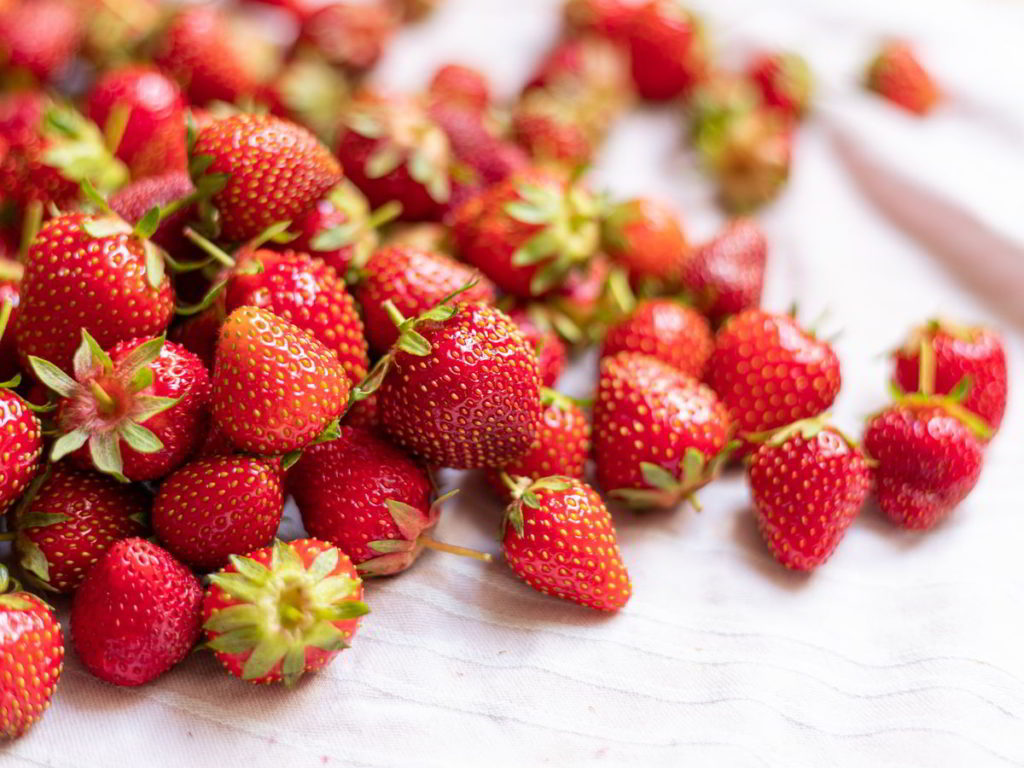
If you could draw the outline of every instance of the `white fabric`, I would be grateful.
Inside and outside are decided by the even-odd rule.
[[[372,610],[349,652],[293,690],[249,687],[223,673],[209,654],[199,652],[161,679],[140,689],[117,689],[90,678],[71,653],[51,710],[29,736],[0,749],[3,766],[363,766],[780,766],[1024,766],[1024,675],[1021,549],[1024,533],[1021,511],[1022,402],[1015,397],[976,491],[948,522],[926,535],[897,532],[869,504],[828,564],[810,577],[788,573],[775,563],[757,536],[742,476],[731,475],[702,494],[705,511],[615,515],[636,594],[618,616],[600,616],[529,590],[506,568],[428,552],[410,573],[366,587]],[[1024,309],[1024,221],[1022,217],[1024,94],[1024,5],[1002,0],[775,0],[708,0],[700,4],[735,62],[759,45],[792,47],[806,54],[822,82],[822,103],[798,136],[792,184],[760,218],[773,243],[766,305],[780,309],[797,299],[807,319],[829,307],[845,381],[835,412],[841,425],[857,433],[863,416],[883,403],[887,365],[882,356],[912,324],[939,312],[1004,327],[1016,385],[1021,386]],[[432,21],[403,33],[378,74],[381,82],[399,87],[421,87],[437,63],[454,59],[479,65],[493,76],[502,94],[512,94],[555,35],[556,0],[451,0]],[[675,107],[631,113],[610,141],[592,178],[619,194],[654,193],[676,201],[695,240],[710,236],[722,219],[682,140],[683,128]],[[910,36],[948,90],[949,102],[926,120],[913,119],[858,90],[859,70],[881,35]],[[474,477],[439,526],[440,538],[494,551],[499,507]],[[593,358],[586,358],[566,378],[566,388],[583,395],[593,386]]]

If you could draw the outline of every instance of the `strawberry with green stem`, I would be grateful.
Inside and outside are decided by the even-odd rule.
[[[926,115],[941,101],[941,91],[930,74],[920,62],[915,53],[907,43],[899,41],[888,41],[870,62],[866,76],[866,86],[890,102],[910,113],[920,116]]]
[[[0,385],[0,457],[4,458],[0,470],[0,514],[19,497],[36,475],[43,446],[42,426],[32,407],[13,390],[20,382],[20,374]],[[2,341],[13,307],[13,302],[6,300],[0,306],[0,341]]]
[[[682,281],[686,298],[716,325],[724,321],[727,317],[759,306],[763,289],[768,247],[764,234],[755,222],[748,218],[738,218],[729,222],[715,237],[695,248],[687,259],[682,272]]]
[[[770,108],[778,110],[789,119],[798,120],[804,116],[810,104],[812,91],[812,79],[811,72],[806,60],[798,54],[786,51],[761,53],[751,63],[748,70],[751,81],[757,86],[763,103]]]
[[[676,288],[680,282],[682,269],[690,249],[677,214],[668,204],[651,198],[636,198],[614,205],[607,213],[602,224],[602,244],[608,256],[625,271],[631,285],[643,293]]]

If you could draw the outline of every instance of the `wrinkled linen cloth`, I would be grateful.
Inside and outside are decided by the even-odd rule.
[[[772,242],[765,306],[782,310],[796,300],[805,319],[829,310],[823,329],[838,332],[844,383],[834,413],[840,426],[859,435],[863,418],[885,402],[886,353],[914,323],[937,314],[1002,326],[1011,361],[1011,405],[974,494],[944,524],[924,535],[895,530],[869,503],[829,562],[810,577],[787,572],[772,559],[757,533],[742,473],[734,472],[701,493],[704,512],[614,513],[635,596],[617,616],[598,615],[527,589],[506,567],[428,552],[409,573],[366,585],[371,611],[349,651],[293,689],[249,687],[222,672],[210,654],[198,651],[166,676],[139,689],[117,689],[90,677],[71,652],[51,710],[26,737],[0,748],[4,768],[291,766],[579,766],[942,766],[1024,765],[1024,624],[1023,401],[1024,309],[1024,3],[981,0],[697,0],[728,63],[740,65],[759,47],[791,47],[808,57],[819,81],[818,105],[798,135],[789,190],[758,217]],[[422,88],[437,64],[456,59],[487,70],[502,95],[512,95],[556,36],[557,0],[451,0],[432,20],[403,32],[374,77],[394,88]],[[709,237],[723,220],[683,138],[685,128],[677,107],[641,108],[622,119],[591,174],[595,186],[623,194],[653,194],[676,202],[693,241]],[[908,116],[859,89],[862,65],[886,35],[910,38],[945,89],[947,102],[925,121]],[[445,473],[445,486],[464,485],[437,528],[441,539],[495,552],[499,507],[477,477]],[[594,387],[593,354],[576,361],[562,387],[581,396]]]

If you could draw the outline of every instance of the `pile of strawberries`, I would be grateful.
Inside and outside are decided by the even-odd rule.
[[[365,612],[362,579],[406,571],[426,548],[491,558],[433,538],[445,501],[434,482],[435,468],[482,470],[507,508],[495,521],[505,562],[535,590],[598,610],[616,611],[633,592],[605,499],[636,509],[677,506],[743,459],[761,532],[781,564],[806,571],[825,562],[872,491],[886,517],[903,528],[930,529],[971,492],[1006,403],[1007,377],[1002,343],[990,329],[935,322],[919,327],[893,356],[893,401],[869,421],[860,447],[826,420],[842,384],[834,349],[791,316],[759,309],[768,245],[752,218],[734,218],[713,240],[693,246],[671,206],[648,198],[617,200],[587,188],[581,171],[630,99],[679,100],[693,118],[693,135],[729,206],[748,208],[772,197],[787,174],[791,128],[808,107],[809,74],[794,54],[765,54],[744,75],[715,71],[699,19],[672,0],[569,0],[565,37],[540,64],[514,106],[495,105],[483,75],[458,64],[440,68],[423,94],[396,96],[373,91],[361,83],[405,14],[420,14],[433,3],[273,3],[293,22],[294,40],[268,36],[250,7],[189,6],[161,15],[151,1],[13,0],[0,4],[4,91],[0,95],[0,379],[0,502],[13,555],[0,576],[0,734],[20,736],[48,705],[61,671],[65,645],[50,601],[70,600],[70,636],[77,658],[94,676],[117,685],[143,685],[178,664],[197,643],[212,651],[229,673],[252,683],[293,682],[348,647]],[[601,363],[592,405],[553,390],[570,356],[591,342],[601,344]],[[287,496],[294,499],[309,537],[287,542],[275,539]],[[912,91],[889,62],[871,69],[882,90]]]

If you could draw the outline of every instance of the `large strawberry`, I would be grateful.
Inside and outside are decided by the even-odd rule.
[[[184,659],[199,637],[201,622],[202,589],[197,578],[164,549],[139,537],[117,541],[90,571],[74,595],[71,610],[71,636],[77,655],[87,670],[100,679],[121,686],[137,686],[153,680]]]
[[[278,469],[259,457],[239,456],[217,456],[195,460],[181,467],[163,481],[153,502],[152,525],[161,542],[174,556],[196,570],[207,571],[224,567],[230,555],[240,555],[271,543],[280,523],[284,502],[281,478]]]
[[[701,22],[677,0],[646,0],[633,14],[625,34],[629,48],[633,80],[639,94],[646,99],[663,101],[687,94],[693,86],[705,78],[709,67],[709,47]]]
[[[599,484],[613,496],[639,508],[656,506],[671,507],[692,496],[695,491],[712,480],[729,453],[727,449],[730,421],[726,408],[709,388],[690,376],[652,357],[637,352],[622,352],[601,361],[597,395],[594,407],[593,443]]]
[[[751,62],[748,70],[751,81],[755,83],[760,92],[762,102],[767,106],[778,110],[791,119],[799,119],[805,114],[810,103],[812,87],[812,79],[810,69],[805,59],[798,54],[791,52],[763,52]]]
[[[34,0],[30,2],[12,2],[9,7],[0,4],[0,59],[6,68],[26,71],[39,80],[44,82],[58,77],[68,67],[81,42],[84,23],[79,5],[61,0]]]
[[[768,246],[764,235],[753,219],[741,218],[732,221],[712,239],[693,250],[687,259],[682,272],[684,289],[691,301],[716,324],[730,315],[759,306],[763,288]]]
[[[300,539],[287,543],[279,542],[241,557],[233,556],[229,565],[212,576],[202,606],[206,643],[229,673],[251,683],[285,682],[293,685],[304,673],[321,669],[348,645],[358,628],[359,620],[370,609],[362,602],[363,586],[352,563],[342,551],[328,543],[312,539]]]
[[[355,3],[346,1],[325,3],[305,20],[302,26],[303,39],[314,47],[323,58],[333,65],[355,72],[363,71],[373,66],[386,48],[398,26],[398,18],[393,8],[385,2]]]
[[[669,299],[651,299],[640,302],[629,316],[609,329],[604,340],[601,353],[603,357],[626,351],[640,352],[654,357],[696,378],[701,377],[714,345],[712,333],[707,320],[691,307]]]
[[[930,112],[941,99],[941,93],[933,78],[920,62],[909,45],[900,41],[891,41],[886,43],[869,64],[866,80],[867,87],[897,106],[913,114],[923,116]]]
[[[117,540],[145,534],[144,521],[150,506],[149,497],[142,489],[120,483],[97,473],[77,470],[63,462],[54,466],[24,506],[19,506],[13,518],[16,535],[15,550],[20,566],[36,586],[62,593],[72,592],[81,584],[88,572]]]
[[[82,342],[74,356],[73,378],[45,360],[33,356],[28,359],[37,378],[60,397],[56,419],[60,437],[54,444],[50,457],[54,462],[69,454],[77,465],[136,481],[158,479],[184,462],[199,445],[208,413],[211,389],[209,375],[199,358],[173,342],[166,342],[163,336],[122,342],[105,352],[83,328]]]
[[[575,478],[554,476],[536,480],[510,480],[514,499],[507,509],[502,524],[502,542],[505,558],[510,566],[527,584],[541,592],[601,611],[616,611],[624,606],[632,595],[632,586],[620,553],[612,519],[598,493],[585,483]]]
[[[798,570],[812,570],[827,560],[860,510],[871,488],[871,470],[858,448],[838,430],[819,417],[797,422],[768,435],[752,455],[747,470],[760,532],[775,557],[786,567]]]
[[[0,682],[0,739],[17,738],[27,731],[42,715],[49,705],[63,668],[64,646],[60,625],[51,607],[34,595],[20,590],[16,582],[12,582],[5,567],[0,564]]]
[[[625,269],[632,285],[643,288],[648,286],[672,288],[680,284],[680,272],[690,250],[676,213],[668,204],[648,198],[637,198],[616,205],[608,214],[603,224],[602,243],[606,252],[614,261]]]

